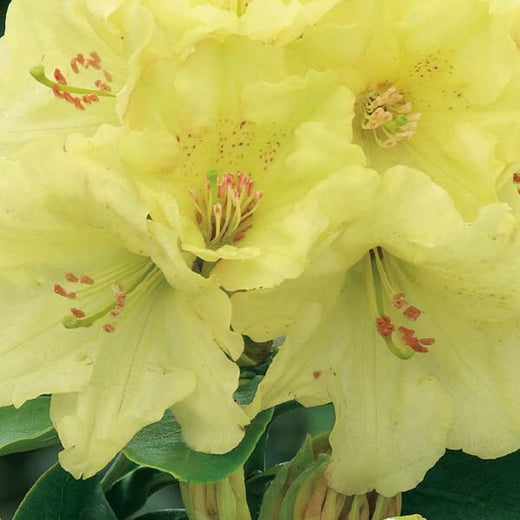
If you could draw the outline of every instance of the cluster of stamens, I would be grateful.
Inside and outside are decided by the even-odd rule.
[[[114,97],[110,83],[113,81],[112,74],[102,66],[101,58],[97,52],[93,51],[86,56],[80,52],[70,60],[70,68],[74,74],[80,74],[83,70],[92,69],[99,71],[100,76],[93,82],[95,89],[77,87],[69,85],[65,75],[58,67],[54,71],[54,81],[46,77],[42,64],[31,68],[31,74],[37,81],[50,88],[56,97],[64,100],[80,110],[85,110],[85,104],[89,105],[98,102],[100,96],[110,97]]]
[[[370,86],[367,91],[363,108],[361,128],[372,131],[377,144],[384,148],[394,147],[399,141],[408,140],[415,134],[421,114],[412,112],[413,108],[412,103],[406,101],[404,95],[388,82],[384,82]]]
[[[415,322],[421,317],[422,311],[408,302],[404,293],[395,291],[387,276],[383,262],[383,251],[379,248],[370,251],[370,256],[372,275],[372,280],[375,290],[377,312],[376,323],[377,332],[382,336],[391,352],[402,358],[409,358],[414,352],[425,353],[429,351],[428,347],[434,345],[435,339],[431,337],[418,338],[414,329],[410,327],[411,322]],[[395,334],[400,342],[411,350],[403,350],[393,341]],[[388,303],[393,310],[394,320],[385,311],[385,306],[388,310]],[[397,323],[404,318],[406,325]]]
[[[264,193],[254,190],[254,181],[243,173],[236,174],[228,173],[224,175],[219,179],[216,171],[210,171],[206,177],[203,193],[199,194],[195,189],[190,188],[190,194],[195,204],[196,210],[195,218],[201,230],[208,247],[214,249],[227,244],[233,244],[241,240],[252,225],[251,220],[257,206]]]
[[[105,304],[100,305],[98,310],[90,312],[85,308],[74,306],[70,308],[70,313],[62,321],[64,327],[69,328],[91,327],[96,321],[102,320],[101,328],[107,333],[111,333],[115,331],[114,319],[123,311],[127,303],[127,297],[145,280],[156,271],[156,267],[150,263],[143,272],[139,275],[125,288],[120,282],[111,283],[109,292],[107,292],[107,284],[104,280],[98,283],[91,276],[84,274],[78,275],[71,272],[65,273],[65,280],[72,289],[68,289],[58,282],[54,286],[54,293],[69,300],[82,301],[88,304],[96,301],[100,295]]]

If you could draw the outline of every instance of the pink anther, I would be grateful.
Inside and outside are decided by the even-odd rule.
[[[78,282],[79,278],[74,274],[71,272],[67,272],[65,275],[66,280],[73,283]]]
[[[418,319],[422,312],[416,307],[411,305],[406,308],[406,309],[403,313],[403,314],[407,319],[411,321],[415,321]]]
[[[72,314],[77,318],[79,318],[80,319],[85,317],[86,315],[86,313],[80,309],[74,307],[70,309]]]
[[[407,302],[405,298],[405,294],[401,292],[394,295],[393,294],[392,300],[392,304],[394,307],[399,309],[407,305]]]
[[[62,85],[67,85],[67,82],[60,69],[56,68],[54,71],[54,77],[57,83],[61,84]]]
[[[390,336],[395,331],[395,327],[391,321],[390,317],[386,315],[383,315],[376,318],[377,331],[381,336],[386,337]]]
[[[60,90],[58,85],[53,85],[52,89],[55,96],[61,99],[65,98],[64,97],[64,95],[62,91]]]
[[[398,330],[400,334],[402,340],[404,344],[408,346],[417,352],[424,353],[428,352],[427,348],[421,344],[420,340],[415,336],[415,332],[413,329],[409,329],[405,327],[399,327]]]
[[[96,80],[94,84],[95,86],[101,90],[106,91],[111,91],[111,87],[105,82],[104,82],[101,80]]]
[[[95,283],[94,279],[87,275],[83,274],[84,275],[81,275],[79,280],[80,282],[81,283],[87,285],[92,285]]]
[[[54,292],[59,295],[70,299],[75,299],[78,295],[74,292],[70,292],[65,289],[59,284],[55,284],[54,287]]]

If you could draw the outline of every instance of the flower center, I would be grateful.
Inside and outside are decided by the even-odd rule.
[[[415,133],[421,114],[412,112],[413,108],[412,103],[406,101],[404,95],[388,82],[383,82],[369,86],[366,92],[363,108],[361,128],[372,132],[378,145],[384,148],[394,147],[400,141],[409,140]]]
[[[422,312],[419,308],[409,303],[404,293],[396,291],[389,278],[385,264],[384,251],[379,247],[374,250],[370,250],[370,261],[371,267],[370,271],[371,285],[374,289],[376,314],[376,330],[384,340],[389,350],[395,355],[402,359],[408,359],[416,352],[425,353],[429,351],[428,347],[436,343],[433,337],[417,338],[415,329],[411,328],[411,323],[420,319]]]
[[[253,180],[243,173],[236,174],[228,173],[219,178],[216,171],[212,170],[206,176],[204,189],[202,193],[197,193],[196,189],[190,188],[190,194],[195,204],[196,210],[195,218],[201,230],[208,248],[214,249],[227,244],[234,244],[242,239],[252,224],[252,217],[263,194],[263,191],[255,191]]]
[[[109,333],[114,332],[116,319],[128,305],[130,299],[150,286],[161,275],[159,270],[149,259],[141,260],[134,263],[117,266],[95,275],[77,274],[70,272],[65,273],[65,281],[63,285],[58,283],[54,284],[54,292],[63,298],[73,300],[77,305],[70,308],[70,314],[64,317],[62,321],[63,326],[70,329],[84,327],[89,327],[98,321],[102,319],[102,329]]]
[[[37,65],[31,68],[30,73],[38,82],[52,89],[55,96],[68,102],[80,110],[85,110],[85,104],[89,105],[99,101],[99,97],[115,97],[109,84],[112,82],[112,74],[102,66],[101,58],[97,52],[93,51],[86,56],[80,52],[70,60],[70,68],[74,74],[84,73],[88,68],[97,72],[93,80],[93,85],[95,89],[70,86],[65,76],[59,68],[54,69],[54,81],[46,77],[43,65]]]

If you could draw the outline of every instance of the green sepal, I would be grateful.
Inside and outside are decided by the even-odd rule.
[[[149,496],[163,488],[176,482],[171,475],[152,468],[144,467],[140,467],[127,474],[113,485],[106,493],[106,499],[119,519],[125,519],[140,509],[146,502]]]
[[[117,520],[116,516],[110,507],[101,489],[99,475],[86,480],[76,480],[57,464],[43,474],[33,486],[25,497],[12,520],[33,520],[37,519],[54,520]]]
[[[9,406],[0,408],[0,455],[5,455],[13,453],[28,451],[58,444],[59,440],[50,420],[49,415],[50,397],[43,396],[27,402],[21,407],[17,409],[12,406]]]
[[[314,460],[314,454],[311,436],[307,436],[304,442],[295,456],[291,461],[283,465],[265,493],[259,517],[259,520],[272,520],[277,518],[286,493],[292,483],[300,473],[313,464]]]
[[[296,477],[290,485],[286,492],[281,505],[279,516],[279,520],[291,520],[301,517],[300,513],[304,510],[312,493],[314,483],[319,477],[323,475],[329,460],[329,455],[323,453],[318,456],[318,459],[309,466],[298,475]]]
[[[215,455],[194,451],[187,446],[183,439],[180,426],[170,412],[166,412],[162,420],[147,427],[140,431],[127,446],[124,451],[126,457],[140,465],[157,469],[169,473],[179,480],[201,483],[212,482],[223,479],[245,463],[249,457],[272,417],[273,410],[266,410],[258,415],[246,428],[245,435],[241,443],[228,453]]]

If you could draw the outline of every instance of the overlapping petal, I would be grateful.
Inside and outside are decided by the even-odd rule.
[[[337,420],[331,435],[333,453],[328,475],[332,486],[345,493],[358,493],[374,488],[387,497],[416,485],[447,447],[463,449],[483,457],[493,457],[513,451],[520,445],[519,399],[520,389],[516,376],[519,310],[517,222],[505,204],[486,205],[473,223],[465,223],[447,194],[421,173],[400,166],[386,172],[373,199],[371,216],[347,227],[339,241],[317,252],[310,269],[297,280],[285,282],[280,288],[234,295],[234,328],[261,342],[274,334],[288,334],[261,385],[250,412],[296,398],[308,406],[333,401]],[[360,236],[366,237],[364,253],[352,257],[352,244],[361,244]],[[376,320],[386,315],[393,329],[380,329]],[[280,319],[269,321],[278,310]]]
[[[129,98],[124,120],[134,133],[128,138],[133,145],[123,143],[127,139],[117,135],[121,160],[130,166],[130,172],[153,189],[170,193],[178,203],[182,221],[183,248],[205,261],[216,264],[210,275],[229,291],[273,285],[301,273],[307,263],[308,252],[331,221],[317,206],[315,189],[341,170],[350,178],[366,179],[369,184],[371,178],[362,171],[364,158],[359,147],[351,145],[350,120],[353,114],[353,96],[347,89],[338,85],[332,74],[310,72],[303,77],[286,74],[282,51],[241,37],[231,37],[223,42],[207,41],[200,44],[186,60],[174,67],[174,57],[150,62]],[[251,190],[258,194],[254,210],[243,233],[226,242],[209,245],[197,223],[197,211],[205,213],[203,197],[207,174],[214,171],[222,179],[229,174],[233,179],[242,174],[252,182]],[[153,147],[163,152],[159,167],[140,161],[131,150],[140,141],[135,132],[150,132],[164,144]],[[194,195],[202,205],[202,210],[194,203]]]
[[[14,298],[2,300],[2,403],[18,405],[42,393],[53,393],[52,417],[65,449],[61,457],[63,466],[76,476],[89,476],[100,470],[143,426],[160,419],[165,409],[171,407],[185,429],[186,442],[196,449],[219,453],[229,450],[240,441],[247,418],[231,398],[238,382],[238,369],[228,356],[237,357],[241,350],[241,337],[229,330],[230,310],[229,300],[214,283],[193,272],[189,263],[176,248],[178,237],[173,227],[161,231],[153,220],[155,209],[141,187],[92,159],[57,150],[56,139],[21,162],[3,162],[2,181],[2,286],[12,288]],[[220,418],[219,434],[198,426],[212,419],[207,409]],[[188,413],[185,405],[175,407],[185,398],[190,399]],[[45,165],[39,158],[45,153]]]
[[[371,166],[381,172],[393,165],[402,164],[421,169],[451,194],[459,210],[469,219],[475,218],[481,205],[497,201],[497,185],[504,175],[511,177],[519,162],[518,154],[520,134],[517,97],[519,78],[520,55],[500,20],[489,13],[487,4],[479,0],[465,0],[457,5],[456,13],[449,2],[419,3],[407,0],[398,2],[342,2],[314,26],[303,32],[303,37],[290,46],[296,63],[304,70],[310,66],[323,70],[335,70],[344,84],[356,93],[355,141],[362,145]],[[383,115],[390,118],[390,112],[373,115],[376,105],[368,106],[381,93],[391,93],[402,95],[391,121],[384,123]],[[368,113],[371,121],[364,119]]]
[[[15,154],[22,144],[40,136],[53,135],[64,136],[72,132],[80,132],[90,135],[103,123],[117,123],[119,119],[116,112],[116,97],[99,97],[96,102],[80,103],[82,109],[56,96],[51,87],[39,83],[29,72],[40,65],[49,81],[61,84],[66,80],[68,86],[100,92],[99,82],[115,96],[127,82],[129,60],[140,50],[149,38],[153,29],[152,20],[142,8],[130,2],[114,1],[104,3],[75,0],[68,2],[53,0],[43,3],[31,0],[21,0],[11,3],[6,22],[6,33],[0,45],[0,65],[4,79],[0,87],[0,130],[2,155]],[[118,17],[125,15],[126,24],[117,23],[111,19],[116,11],[122,11]],[[129,32],[132,19],[139,20],[139,31]]]

